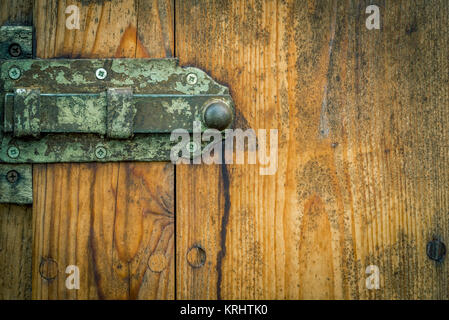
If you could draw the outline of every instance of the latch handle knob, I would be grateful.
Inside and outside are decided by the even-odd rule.
[[[210,103],[205,109],[203,117],[205,123],[207,127],[219,130],[223,130],[227,128],[232,122],[233,116],[231,109],[225,102],[217,100]]]

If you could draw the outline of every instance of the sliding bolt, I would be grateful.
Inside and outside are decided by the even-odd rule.
[[[439,240],[435,239],[431,241],[430,240],[427,244],[426,251],[428,257],[432,260],[439,262],[443,261],[444,257],[446,253],[446,247],[444,243]]]
[[[221,100],[213,101],[206,106],[203,116],[203,119],[207,127],[219,130],[223,130],[227,128],[231,123],[233,119],[233,115],[231,110],[228,104]]]
[[[20,45],[16,43],[12,43],[9,48],[9,52],[10,56],[14,57],[18,57],[22,54],[22,50]]]
[[[107,153],[106,148],[102,146],[98,146],[95,151],[95,155],[98,159],[102,159],[106,157]]]
[[[11,170],[7,172],[6,177],[8,182],[12,184],[16,182],[19,176],[18,172],[14,170]]]

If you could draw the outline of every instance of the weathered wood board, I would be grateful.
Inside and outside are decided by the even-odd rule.
[[[33,282],[32,299],[169,299],[174,297],[174,168],[171,163],[109,163],[105,164],[63,164],[34,166],[33,241]],[[36,28],[37,56],[41,58],[60,57],[83,58],[106,57],[152,57],[157,58],[172,56],[173,48],[173,10],[169,1],[100,1],[91,3],[84,1],[35,1],[34,6],[34,24]],[[67,30],[65,8],[73,3],[80,9],[80,29]],[[66,288],[66,268],[72,265],[79,267],[80,283],[79,290]]]
[[[417,1],[176,1],[176,53],[182,64],[194,65],[208,72],[218,81],[229,86],[239,114],[238,125],[242,128],[279,129],[278,169],[274,176],[261,176],[257,165],[185,166],[177,169],[177,298],[270,299],[386,299],[449,298],[448,264],[431,261],[426,255],[426,243],[435,237],[448,242],[448,182],[449,166],[448,129],[448,29],[449,3],[443,0]],[[202,246],[207,257],[203,268],[191,268],[184,257],[193,245]],[[364,25],[369,15],[364,12],[371,3],[380,7],[381,29],[368,30]],[[367,290],[365,269],[372,264],[379,267],[380,289]]]

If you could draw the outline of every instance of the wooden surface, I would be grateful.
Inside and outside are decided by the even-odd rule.
[[[32,25],[32,0],[2,0],[0,3],[0,25]]]
[[[33,299],[169,299],[174,297],[174,169],[171,163],[111,163],[107,164],[74,164],[34,165],[34,190],[33,219],[34,237],[33,266]],[[162,57],[171,56],[173,51],[173,10],[168,1],[107,1],[94,3],[50,0],[34,2],[34,24],[36,28],[37,56],[42,58],[59,57]],[[80,30],[68,30],[65,26],[65,7],[70,4],[76,4],[80,9]],[[68,265],[78,265],[80,273],[80,290],[68,290],[65,285],[66,277],[65,270]]]
[[[32,228],[32,221],[31,206],[23,206],[2,204],[0,207],[0,300],[8,299],[31,299],[31,286]],[[31,25],[32,19],[32,5],[31,0],[6,0],[0,2],[0,25]]]
[[[0,204],[0,300],[31,299],[31,278],[32,242],[32,213],[31,206],[8,205]]]
[[[237,128],[279,129],[278,169],[274,176],[259,176],[259,165],[187,165],[176,167],[164,163],[68,164],[34,166],[34,190],[33,223],[29,207],[0,205],[0,298],[30,298],[30,237],[33,230],[33,299],[131,298],[228,299],[449,299],[448,262],[433,262],[426,255],[426,243],[435,238],[448,244],[449,181],[448,42],[449,5],[446,0],[412,1],[380,0],[381,30],[367,30],[365,9],[373,1],[292,1],[223,1],[217,0],[179,1],[159,0],[69,1],[36,0],[31,16],[31,1],[2,1],[0,23],[33,23],[36,29],[38,57],[179,57],[181,65],[199,66],[219,82],[229,86],[237,108]],[[80,6],[81,30],[66,30],[64,8],[71,3]],[[65,267],[71,263],[80,266],[80,290],[65,289]],[[380,288],[376,291],[365,288],[367,266],[379,266]]]
[[[122,163],[120,164],[73,164],[43,165],[35,166],[35,202],[33,208],[34,220],[33,299],[156,299],[171,298],[174,294],[173,169],[171,164]],[[67,276],[65,272],[68,265],[78,265],[80,276],[80,290],[67,290],[65,283]]]
[[[194,65],[207,71],[219,82],[229,85],[238,111],[237,126],[279,130],[279,168],[274,176],[260,176],[257,165],[185,166],[177,168],[177,298],[270,299],[336,298],[353,299],[369,299],[448,298],[447,263],[437,263],[428,259],[425,252],[426,243],[435,237],[448,242],[448,123],[448,24],[449,6],[447,1],[380,1],[382,30],[367,30],[365,9],[372,1],[226,1],[176,1],[176,53],[182,65]],[[203,267],[193,269],[185,258],[192,245],[204,248],[206,261]],[[380,290],[367,290],[365,268],[377,264],[380,272]]]

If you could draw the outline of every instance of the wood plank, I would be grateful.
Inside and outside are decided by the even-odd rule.
[[[31,267],[32,245],[31,243],[32,231],[31,225],[32,221],[31,206],[25,206],[2,204],[0,207],[0,300],[11,299],[31,299]],[[0,25],[31,25],[32,21],[32,0],[12,0],[0,2]]]
[[[32,25],[32,0],[3,0],[0,4],[0,25]]]
[[[171,163],[108,163],[104,164],[62,164],[34,166],[34,204],[33,299],[170,299],[174,297],[174,169]],[[164,6],[167,2],[119,0],[90,3],[83,1],[47,1],[41,0],[36,2],[34,13],[37,38],[37,55],[41,57],[158,57],[167,50],[167,42],[160,39],[173,39],[171,35],[138,32],[137,28],[153,6]],[[80,30],[65,29],[65,6],[75,3],[80,9]],[[80,290],[68,290],[65,285],[66,276],[65,271],[68,265],[77,265],[80,273]],[[164,26],[172,21],[165,16],[156,22],[162,32],[171,32],[172,28]],[[150,29],[153,22],[145,21],[143,25]],[[145,47],[152,44],[152,51]],[[174,11],[167,9],[167,15]]]
[[[39,165],[35,167],[34,242],[33,281],[33,299],[159,299],[173,296],[174,255],[173,220],[173,171],[171,165],[159,163],[151,166],[145,163],[111,163],[107,164],[71,164]],[[68,265],[78,265],[80,276],[80,290],[67,290],[65,283],[67,277],[65,271]]]
[[[32,213],[31,206],[8,205],[2,204],[0,206],[0,300],[19,300],[31,298],[31,269],[32,247],[32,228],[31,224],[32,218]]]
[[[237,126],[279,130],[278,170],[274,176],[259,176],[259,165],[181,166],[176,171],[177,213],[177,297],[181,299],[274,299],[369,299],[407,299],[448,298],[447,262],[439,263],[426,258],[426,243],[433,238],[448,242],[448,122],[448,32],[449,5],[445,0],[419,1],[381,1],[381,30],[368,30],[365,26],[367,1],[217,1],[176,2],[176,52],[182,64],[198,66],[222,83],[229,85],[238,111]],[[365,269],[370,265],[379,266],[381,287],[377,290],[367,290]],[[206,260],[203,266],[193,268],[188,259],[189,249],[202,246]]]

